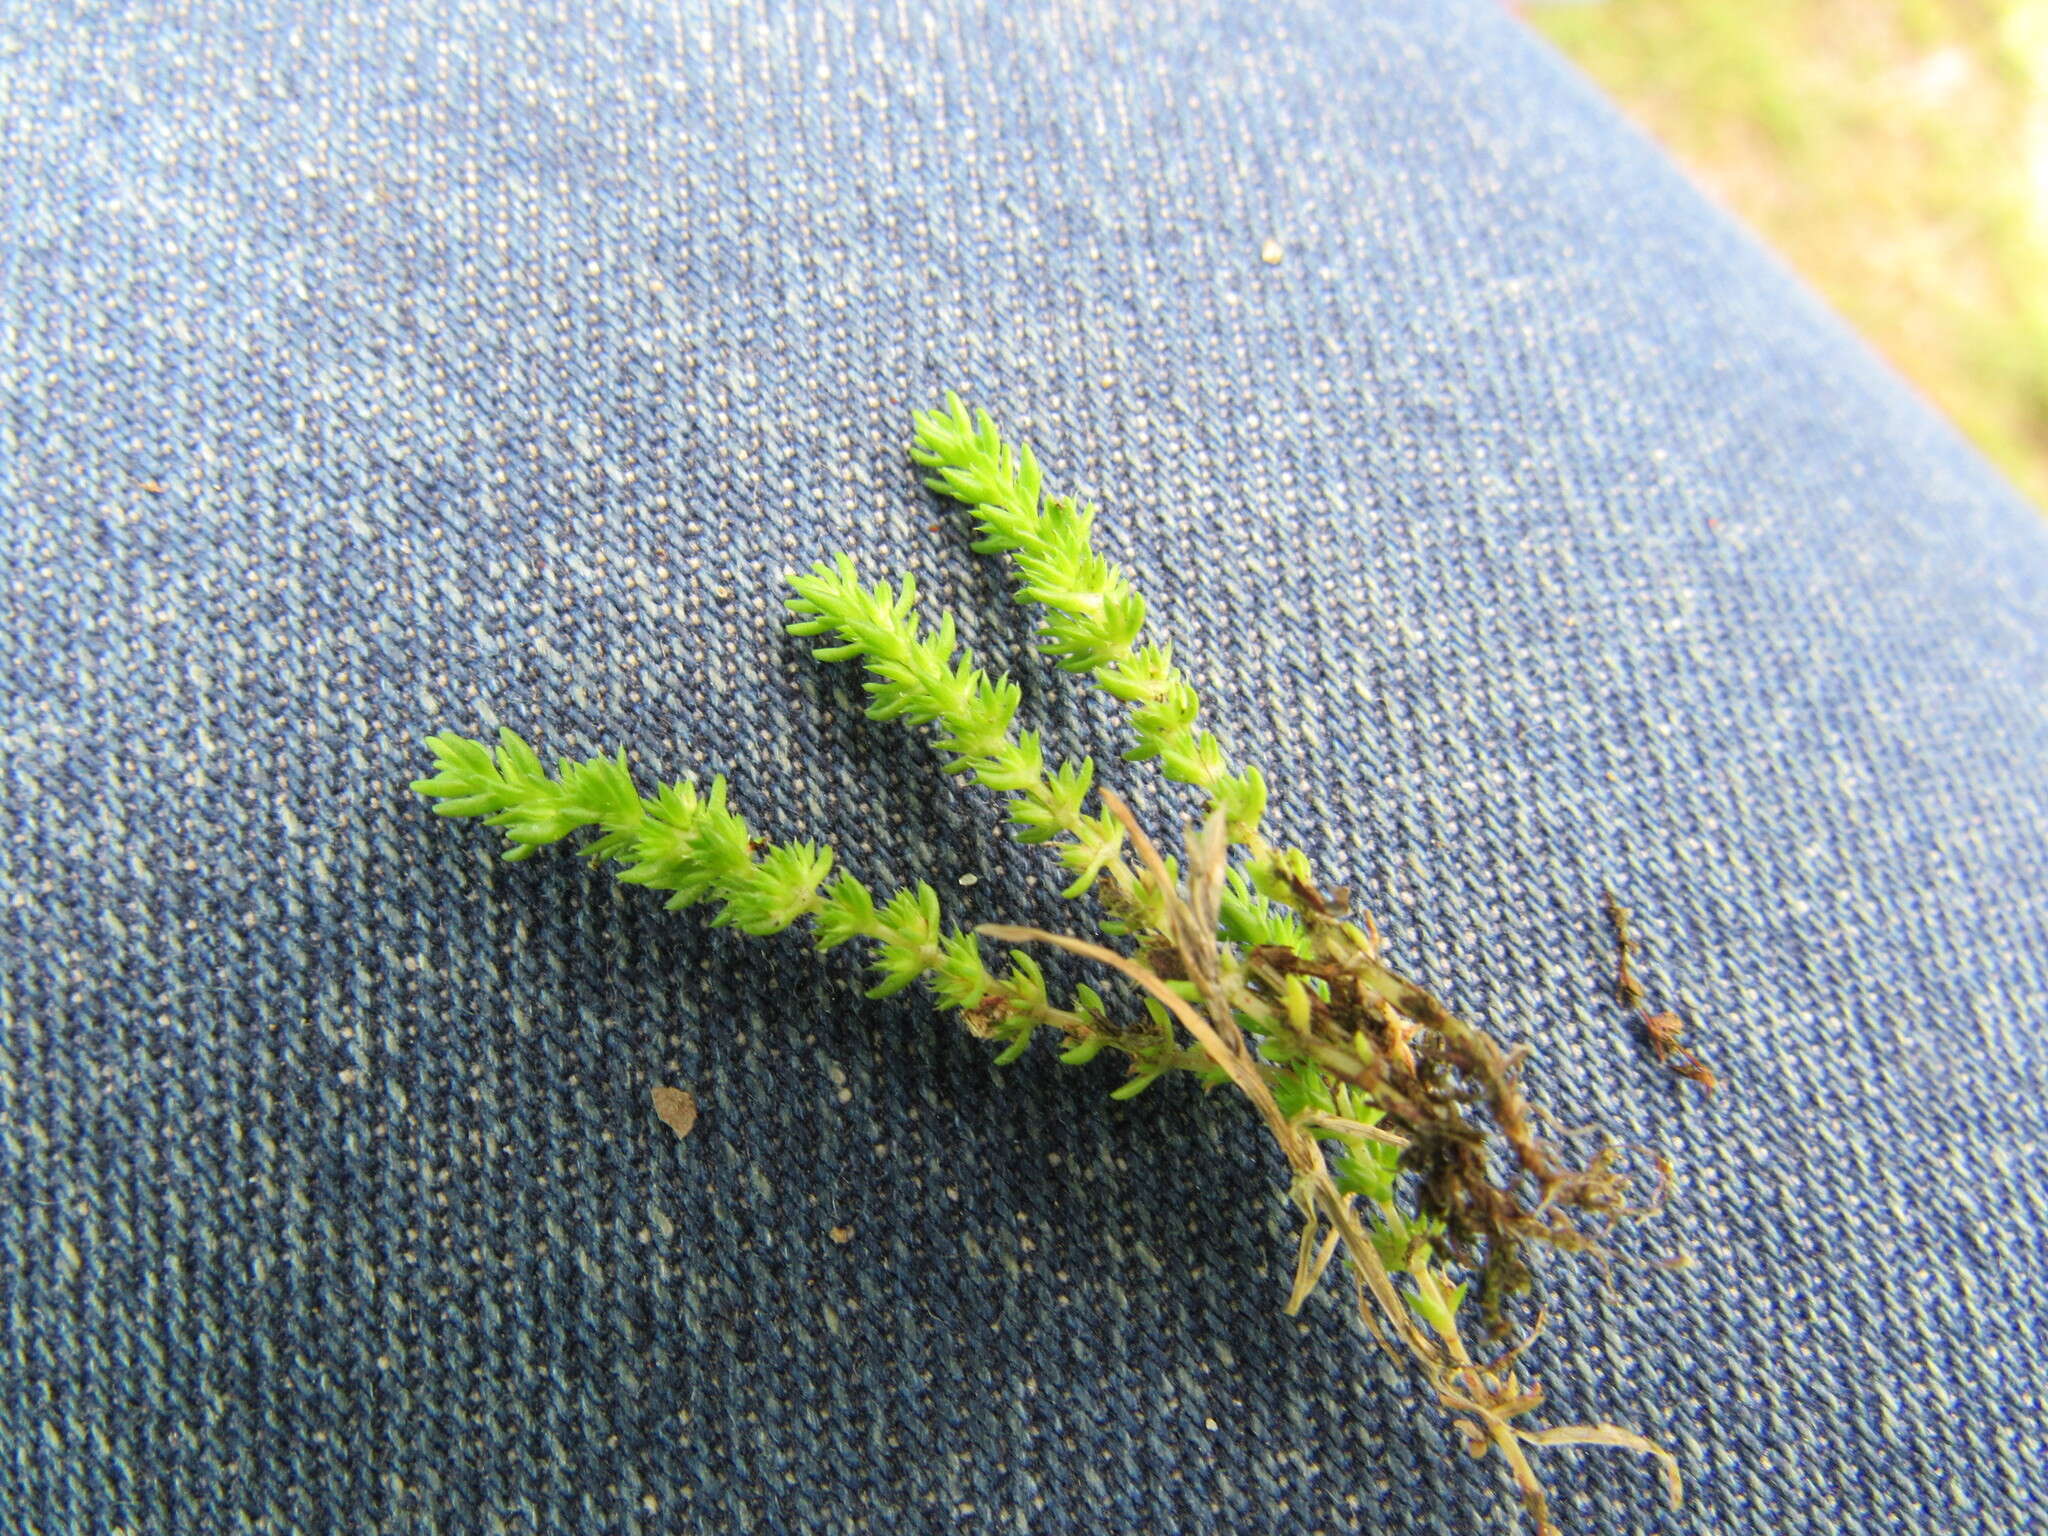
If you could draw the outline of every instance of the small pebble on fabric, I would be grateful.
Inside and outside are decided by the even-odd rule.
[[[667,1085],[658,1085],[652,1089],[652,1098],[657,1115],[680,1139],[689,1136],[696,1122],[698,1110],[696,1101],[690,1092]]]

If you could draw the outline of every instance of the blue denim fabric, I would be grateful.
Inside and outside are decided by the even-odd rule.
[[[1041,447],[1054,484],[1091,496],[1238,753],[1276,783],[1275,823],[1381,920],[1395,960],[1507,1038],[1535,1046],[1534,1092],[1676,1162],[1682,1183],[1644,1252],[1691,1251],[1693,1271],[1547,1265],[1549,1417],[1620,1420],[1680,1452],[1692,1498],[1668,1515],[1638,1457],[1561,1451],[1542,1458],[1567,1530],[1608,1533],[2029,1532],[2041,1528],[2048,752],[2048,533],[1944,425],[1491,3],[765,4],[13,4],[2,12],[5,408],[0,1156],[6,1175],[0,1525],[26,1532],[1460,1532],[1520,1529],[1509,1491],[1326,1296],[1283,1318],[1293,1234],[1275,1163],[1241,1105],[1174,1084],[1113,1104],[1114,1071],[992,1055],[916,997],[863,1001],[858,956],[717,933],[560,855],[513,866],[409,792],[429,731],[514,725],[549,754],[624,746],[649,777],[726,770],[764,832],[831,839],[868,879],[939,883],[952,917],[1072,923],[1045,865],[906,733],[860,719],[856,680],[781,634],[779,575],[835,550],[919,576],[1062,750],[1115,754],[1115,716],[1029,659],[1028,620],[905,463],[907,413],[956,386]],[[1637,911],[1646,980],[1728,1081],[1710,1105],[1660,1071],[1609,997],[1603,884]],[[1133,765],[1108,775],[1165,832],[1192,804]],[[658,1082],[693,1088],[703,1117],[681,1142],[650,1111]]]

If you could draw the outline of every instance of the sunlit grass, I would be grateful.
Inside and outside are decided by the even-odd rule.
[[[1698,179],[1769,241],[2043,507],[2048,507],[2048,0],[1546,0],[1523,7],[1529,18],[1684,162]]]

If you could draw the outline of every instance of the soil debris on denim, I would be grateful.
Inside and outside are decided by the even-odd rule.
[[[698,1113],[697,1101],[690,1092],[667,1085],[656,1085],[651,1092],[656,1115],[680,1138],[688,1137],[696,1124]]]

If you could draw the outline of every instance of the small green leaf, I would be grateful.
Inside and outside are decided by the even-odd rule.
[[[1412,1290],[1402,1289],[1401,1294],[1406,1302],[1417,1315],[1441,1336],[1449,1332],[1448,1316],[1439,1304]]]
[[[1094,1034],[1059,1054],[1059,1061],[1070,1066],[1082,1066],[1093,1060],[1107,1046],[1107,1037]]]

